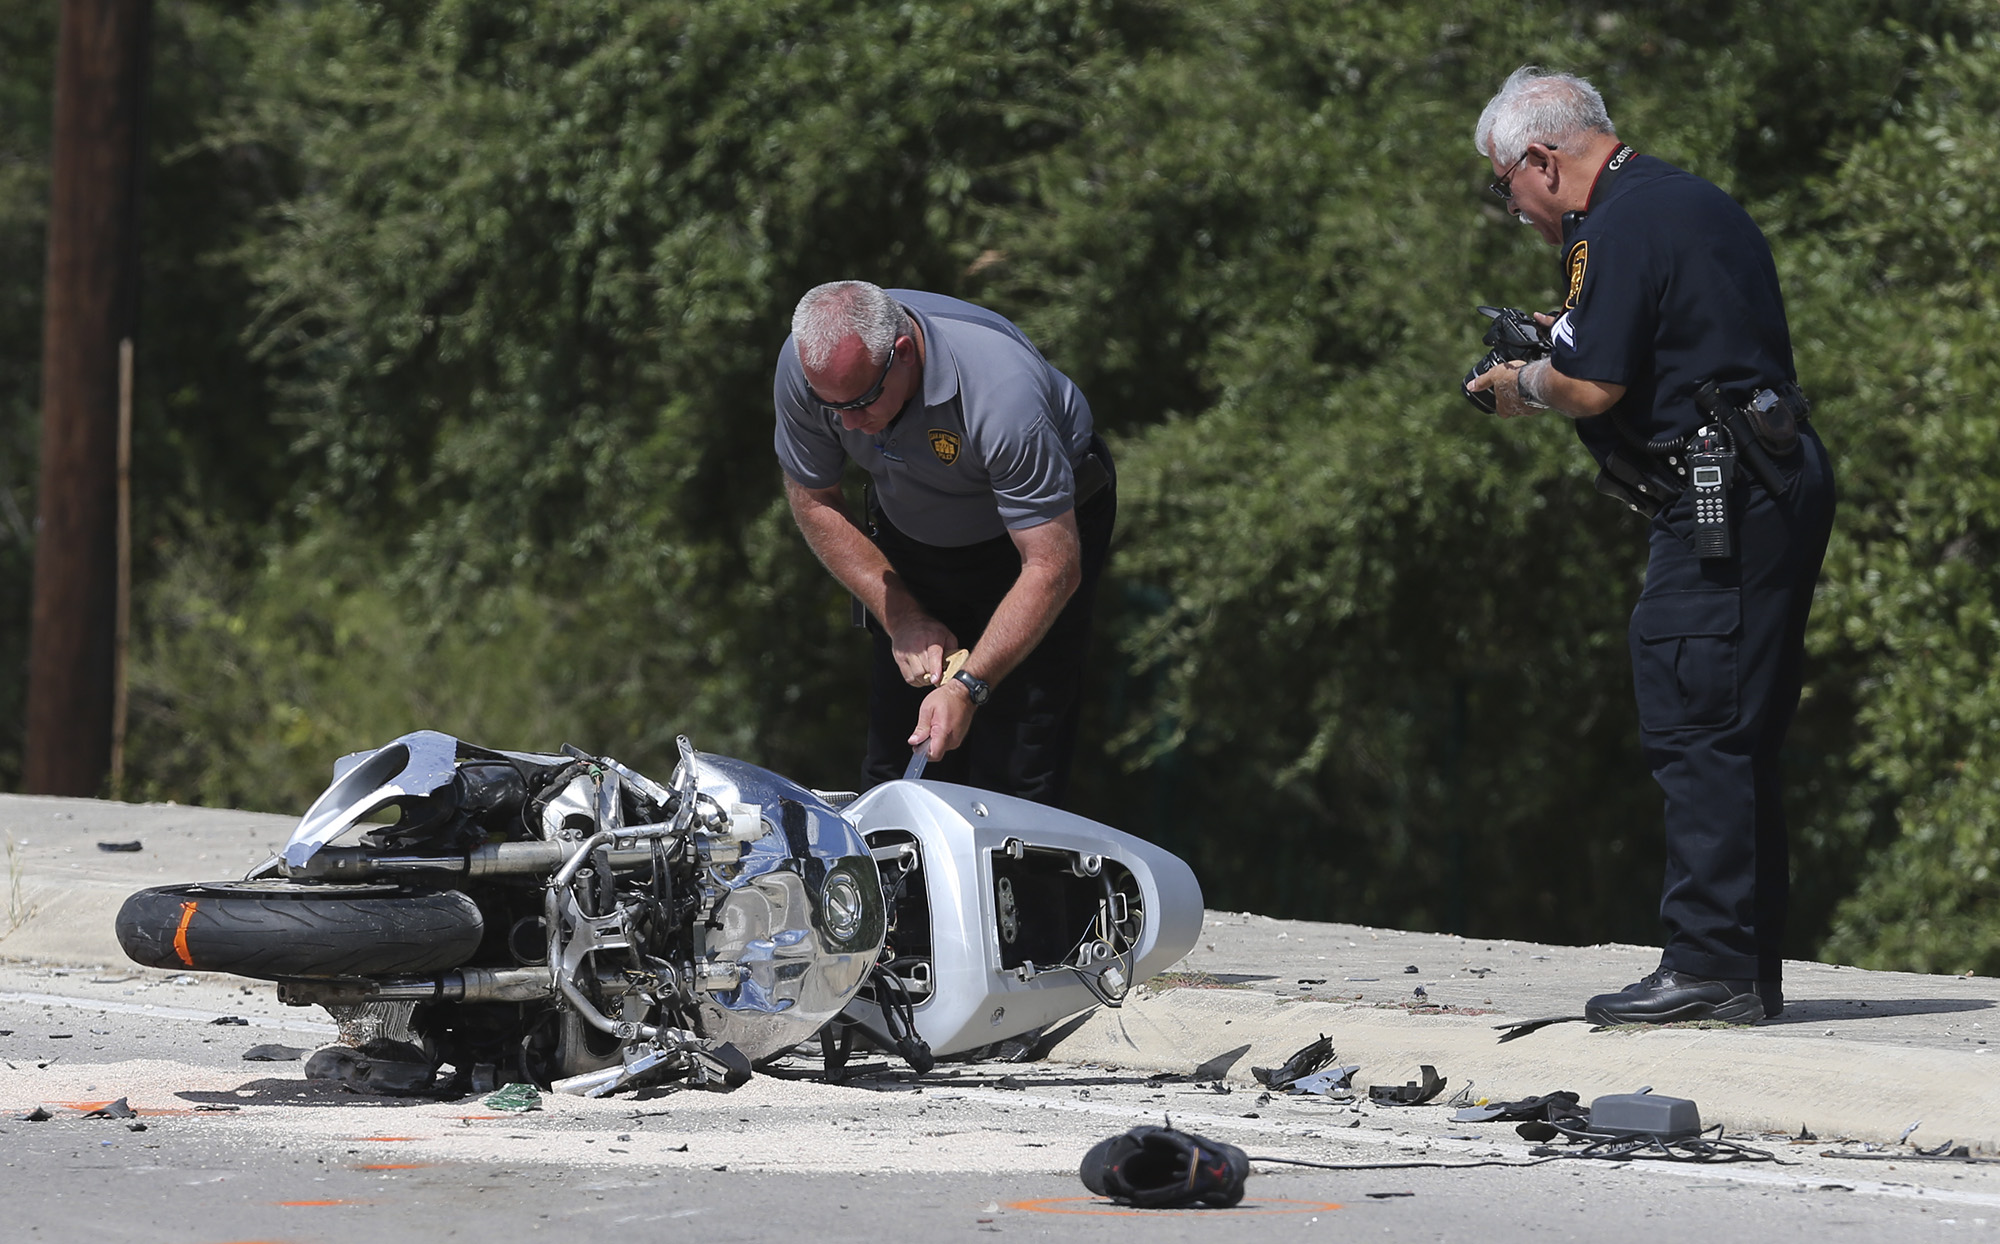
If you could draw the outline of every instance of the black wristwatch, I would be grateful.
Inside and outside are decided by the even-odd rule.
[[[956,681],[963,685],[975,707],[986,705],[991,695],[991,687],[987,682],[960,669],[953,676]]]

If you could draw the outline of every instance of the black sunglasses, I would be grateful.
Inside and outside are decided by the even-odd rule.
[[[1488,190],[1504,202],[1511,203],[1513,196],[1511,188],[1512,179],[1529,152],[1524,148],[1523,154],[1514,161],[1500,178],[1488,185]],[[1550,144],[1542,144],[1550,151],[1558,150],[1557,146]]]
[[[868,390],[852,400],[835,402],[822,397],[808,387],[815,401],[828,410],[838,412],[859,410],[869,406],[880,400],[885,385],[896,359],[896,346],[892,343],[887,359],[877,380]]]

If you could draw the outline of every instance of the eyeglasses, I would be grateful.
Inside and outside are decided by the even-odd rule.
[[[887,359],[877,380],[868,390],[852,400],[837,402],[826,399],[808,387],[815,401],[830,411],[840,412],[860,410],[879,401],[896,358],[896,346],[892,343]]]
[[[1512,163],[1501,177],[1487,186],[1488,190],[1505,203],[1511,203],[1513,199],[1511,180],[1529,153],[1525,148],[1523,153]],[[1559,150],[1554,144],[1543,144],[1548,151]]]

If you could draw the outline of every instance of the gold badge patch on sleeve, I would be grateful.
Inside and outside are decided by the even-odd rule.
[[[928,433],[928,441],[936,457],[943,463],[948,465],[954,462],[959,452],[961,442],[958,435],[950,431],[942,429],[930,429]]]
[[[1588,254],[1588,240],[1578,240],[1571,248],[1567,255],[1566,264],[1568,283],[1564,305],[1566,309],[1575,309],[1579,301],[1584,280]]]

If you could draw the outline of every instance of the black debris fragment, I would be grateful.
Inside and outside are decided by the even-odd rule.
[[[1579,1094],[1568,1091],[1559,1091],[1548,1094],[1516,1101],[1493,1103],[1483,1106],[1471,1106],[1453,1113],[1452,1120],[1460,1122],[1511,1122],[1569,1120],[1583,1120],[1589,1117],[1589,1111],[1581,1106]]]
[[[241,1110],[240,1106],[233,1104],[205,1104],[193,1106],[194,1112],[237,1112]]]
[[[1423,1082],[1411,1081],[1402,1086],[1376,1085],[1370,1087],[1370,1099],[1377,1104],[1397,1106],[1413,1106],[1429,1102],[1441,1092],[1447,1083],[1447,1079],[1438,1075],[1434,1066],[1426,1064],[1420,1066]]]
[[[212,1026],[248,1026],[248,1020],[242,1017],[230,1015],[223,1015],[209,1021]]]
[[[1419,974],[1419,967],[1416,965],[1407,965],[1404,970],[1404,974]]]
[[[1428,995],[1426,987],[1422,985],[1417,985],[1414,990],[1414,997],[1418,999],[1427,999]]]
[[[241,1057],[243,1061],[277,1062],[282,1061],[297,1061],[308,1053],[305,1049],[274,1043],[256,1045],[246,1050]]]
[[[33,1122],[47,1121],[53,1117],[45,1108],[39,1106],[24,1114],[16,1116],[18,1121]]]
[[[436,1068],[420,1048],[411,1043],[376,1037],[357,1048],[340,1045],[328,1046],[312,1053],[304,1069],[306,1079],[334,1082],[351,1091],[398,1096],[427,1094],[433,1088]]]
[[[1190,1078],[1196,1081],[1219,1080],[1226,1076],[1237,1061],[1250,1051],[1251,1045],[1245,1044],[1206,1060],[1194,1069]]]
[[[993,1085],[997,1089],[1011,1091],[1023,1091],[1026,1087],[1024,1083],[1012,1075],[1004,1075]]]
[[[114,853],[134,853],[143,851],[143,842],[135,840],[128,842],[98,842],[97,846],[100,851]]]
[[[1809,1143],[1817,1141],[1818,1137],[1809,1131],[1808,1127],[1802,1123],[1801,1129],[1795,1141],[1801,1143]]]
[[[129,1119],[137,1117],[137,1112],[131,1108],[125,1096],[96,1109],[86,1112],[82,1117],[89,1118]]]
[[[1297,1051],[1277,1068],[1252,1067],[1252,1076],[1258,1083],[1275,1090],[1285,1090],[1298,1080],[1325,1068],[1334,1061],[1335,1053],[1332,1040],[1322,1033],[1318,1039]]]
[[[1500,1044],[1517,1039],[1551,1025],[1570,1022],[1588,1022],[1587,1017],[1580,1015],[1571,1016],[1552,1016],[1529,1020],[1506,1023],[1494,1026],[1503,1033],[1498,1040]]]
[[[127,1125],[129,1131],[136,1133],[148,1130],[148,1125],[143,1122],[137,1122],[135,1121]]]
[[[1369,1192],[1365,1194],[1368,1198],[1377,1199],[1409,1198],[1417,1195],[1412,1191],[1387,1191],[1383,1192]]]

